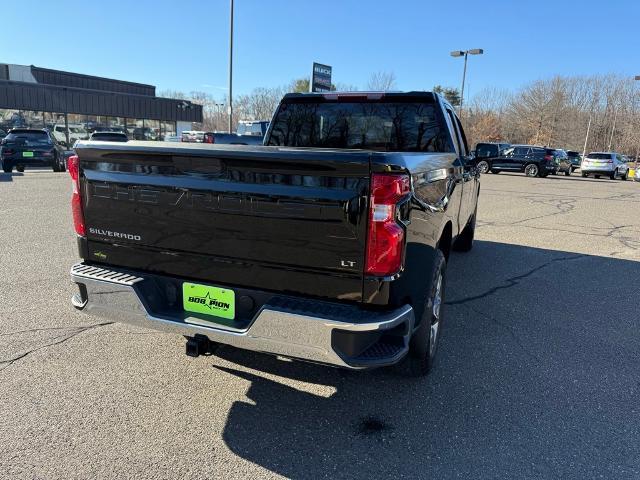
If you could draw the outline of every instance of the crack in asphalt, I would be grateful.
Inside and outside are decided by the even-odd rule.
[[[507,331],[510,337],[512,338],[519,348],[525,355],[534,360],[539,364],[542,363],[542,359],[529,350],[522,341],[511,326],[503,323],[499,321],[494,317],[468,304],[461,305],[474,313],[479,315],[485,318],[491,322]]]
[[[640,250],[640,236],[620,236],[614,235],[626,228],[635,228],[635,225],[623,225],[611,227],[602,227],[584,226],[568,224],[570,226],[574,226],[580,228],[596,230],[607,230],[602,233],[579,231],[566,229],[529,225],[524,225],[519,222],[512,223],[480,221],[477,222],[477,227],[488,227],[507,228],[517,224],[518,227],[542,231],[547,231],[568,233],[578,235],[590,236],[602,238],[608,238],[619,242],[621,245],[633,250]]]
[[[526,196],[523,198],[535,204],[541,204],[545,206],[549,206],[557,209],[557,211],[537,216],[526,218],[512,223],[514,226],[529,221],[551,217],[557,215],[569,213],[574,210],[576,199],[566,200],[555,198],[549,198],[541,199],[531,196]]]
[[[82,327],[69,327],[76,330],[68,335],[61,335],[53,338],[54,341],[38,347],[34,348],[12,358],[4,360],[0,360],[0,365],[4,364],[0,370],[0,372],[5,370],[19,360],[23,359],[31,354],[43,349],[64,343],[82,333],[97,328],[113,324],[115,322],[104,322]],[[41,330],[58,330],[66,328],[64,327],[57,328],[24,330],[26,331],[14,332],[11,334],[15,334]],[[12,335],[10,334],[2,334],[5,335]]]
[[[518,285],[521,281],[554,263],[581,259],[590,255],[585,254],[579,254],[566,257],[555,258],[524,273],[513,277],[508,278],[504,281],[506,284],[495,286],[480,294],[475,295],[457,300],[448,301],[444,304],[449,305],[459,305],[485,298],[494,294],[501,290],[508,289]]]

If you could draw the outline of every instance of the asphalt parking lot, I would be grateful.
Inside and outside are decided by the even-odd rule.
[[[640,477],[640,187],[639,183],[558,176],[539,180],[508,174],[483,176],[476,246],[471,253],[452,255],[448,272],[448,303],[437,368],[427,379],[414,380],[383,370],[357,374],[223,347],[216,356],[193,359],[184,355],[183,337],[114,324],[101,324],[74,311],[68,301],[74,290],[67,274],[77,255],[69,209],[70,181],[68,175],[28,170],[25,174],[0,175],[0,477],[5,478],[472,478],[636,478]]]

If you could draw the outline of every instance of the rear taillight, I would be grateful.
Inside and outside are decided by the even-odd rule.
[[[553,156],[549,154],[547,154],[544,156],[544,160],[547,161],[551,161],[553,160]]]
[[[403,228],[396,220],[396,213],[397,203],[411,191],[409,175],[395,175],[373,174],[371,181],[371,197],[369,213],[369,225],[366,252],[365,273],[370,275],[387,276],[397,273],[401,269],[403,255],[405,234]]]
[[[2,150],[2,153],[6,155],[12,155],[16,152],[13,149],[4,147]]]
[[[68,170],[72,180],[72,197],[71,201],[73,220],[75,230],[78,235],[82,236],[86,235],[83,211],[82,208],[82,199],[80,191],[80,182],[79,159],[77,155],[73,155],[68,158],[67,163]]]

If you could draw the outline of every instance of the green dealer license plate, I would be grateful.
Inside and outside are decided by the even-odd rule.
[[[235,315],[235,294],[232,290],[192,283],[185,282],[183,285],[183,308],[186,311],[215,316],[227,319],[234,319]]]
[[[34,157],[34,152],[28,151],[24,151],[23,153],[22,151],[22,156],[25,157]]]

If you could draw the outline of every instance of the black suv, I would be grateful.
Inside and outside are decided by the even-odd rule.
[[[475,164],[480,173],[484,174],[488,172],[491,168],[492,161],[499,156],[512,145],[505,143],[477,143],[475,151]]]
[[[62,172],[66,170],[64,151],[47,129],[14,128],[9,131],[7,135],[0,143],[0,159],[4,173],[11,173],[14,167],[20,172],[24,171],[25,166],[47,166],[52,168],[54,172]]]
[[[528,145],[514,145],[503,151],[498,157],[491,159],[489,170],[494,174],[503,171],[522,172],[531,177],[545,177],[550,174],[554,174],[558,171],[559,165],[556,150],[551,148]]]

